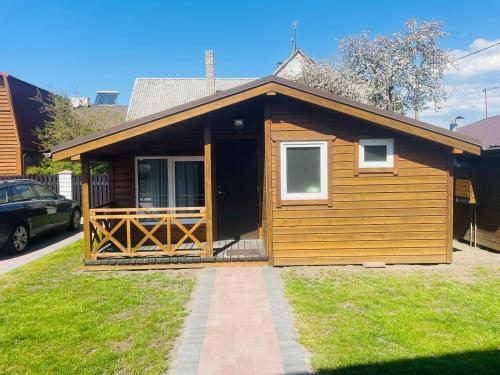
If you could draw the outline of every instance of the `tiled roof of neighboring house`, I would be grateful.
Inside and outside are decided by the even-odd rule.
[[[478,139],[482,142],[482,146],[483,150],[493,149],[500,147],[500,115],[486,118],[476,122],[457,128],[456,131],[461,134],[467,135]]]
[[[207,96],[207,84],[205,78],[137,78],[135,82],[126,119],[130,121],[178,106]],[[215,78],[215,85],[216,92],[227,90],[255,80],[257,78]]]

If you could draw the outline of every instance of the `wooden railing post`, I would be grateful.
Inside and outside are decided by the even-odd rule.
[[[92,248],[90,228],[90,217],[89,213],[90,207],[90,191],[89,187],[90,179],[90,164],[88,160],[82,158],[81,163],[81,172],[82,176],[81,191],[82,206],[83,214],[83,223],[84,245],[84,260],[91,260]]]
[[[171,234],[171,220],[170,216],[168,216],[166,221],[167,231],[167,252],[171,255],[173,255],[172,247]],[[170,215],[169,212],[168,215]]]
[[[131,231],[130,218],[127,218],[126,227],[127,245],[127,251],[129,255],[131,252],[132,247],[131,246]],[[130,211],[126,211],[127,216],[130,215]]]
[[[212,149],[211,124],[205,124],[204,131],[204,170],[205,196],[206,218],[206,257],[213,257],[213,233],[212,210]]]

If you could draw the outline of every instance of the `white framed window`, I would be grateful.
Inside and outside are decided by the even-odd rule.
[[[359,168],[394,168],[394,139],[361,139],[359,142]]]
[[[280,157],[281,197],[282,200],[315,200],[328,198],[328,162],[327,141],[289,141],[281,143]]]
[[[156,208],[177,207],[200,207],[205,206],[204,185],[204,158],[201,156],[177,156],[173,157],[165,156],[151,156],[139,157],[135,157],[136,207]],[[197,221],[192,219],[182,219],[183,224]]]

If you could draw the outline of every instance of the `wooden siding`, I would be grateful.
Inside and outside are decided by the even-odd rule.
[[[272,141],[272,192],[273,196],[272,229],[272,244],[274,265],[317,264],[352,264],[375,260],[390,263],[439,263],[451,261],[450,235],[451,183],[448,171],[449,154],[446,149],[402,134],[381,129],[375,126],[299,103],[292,104],[279,100],[273,108],[271,138],[302,140],[336,137],[329,145],[333,148],[329,153],[331,157],[330,184],[332,207],[327,204],[287,205],[277,199],[279,177],[277,141]],[[396,168],[388,173],[360,173],[356,176],[354,145],[358,139],[369,138],[394,138],[398,146],[399,159]]]
[[[21,168],[21,155],[19,142],[16,128],[15,119],[10,94],[8,88],[8,81],[2,76],[0,76],[0,175],[18,175],[22,173]]]
[[[125,158],[114,161],[113,173],[114,189],[114,198],[113,207],[136,207],[135,196],[135,173],[134,158],[130,156],[123,157]]]

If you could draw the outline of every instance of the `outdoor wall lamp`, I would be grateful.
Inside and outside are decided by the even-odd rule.
[[[243,130],[245,126],[244,124],[244,120],[242,119],[234,119],[233,122],[233,128],[236,130]]]

